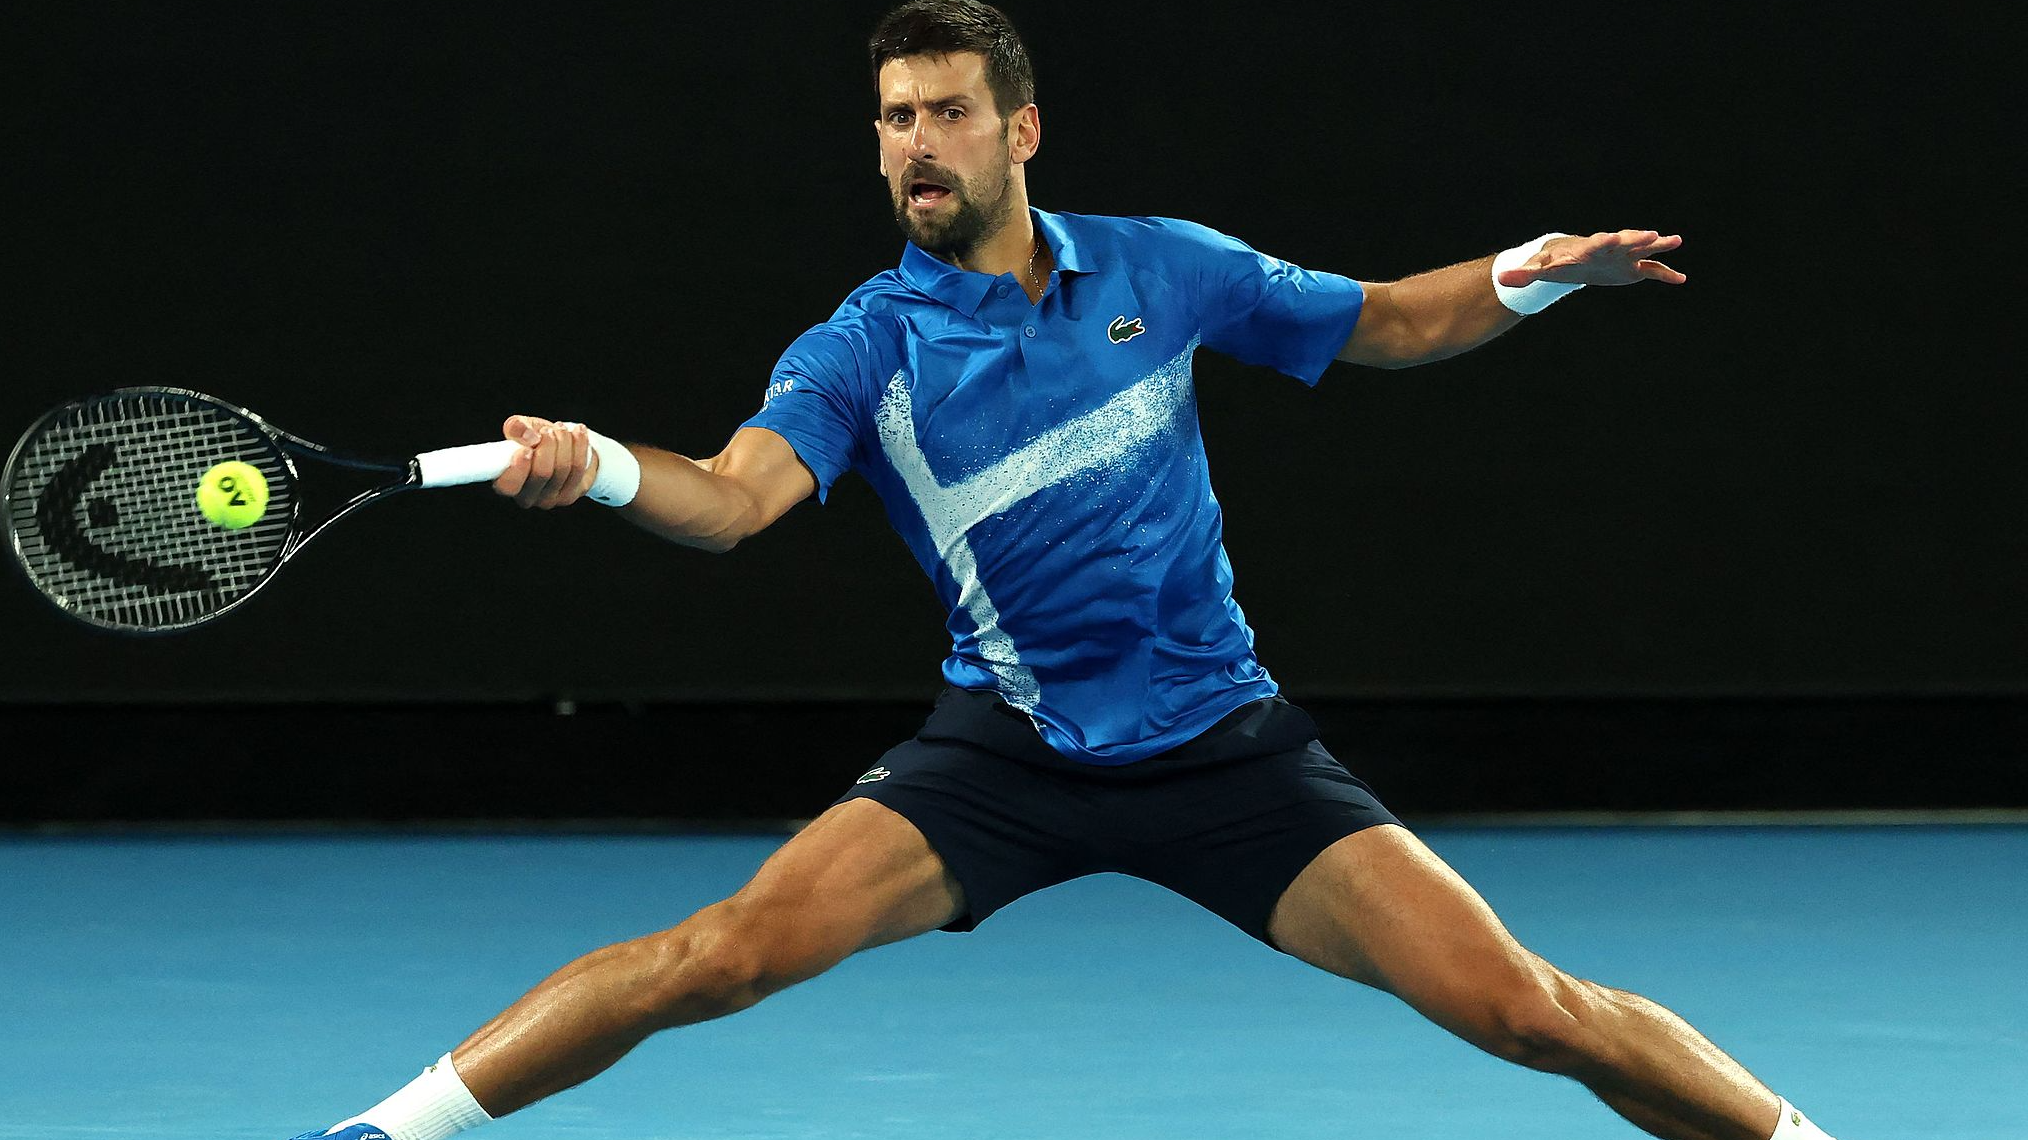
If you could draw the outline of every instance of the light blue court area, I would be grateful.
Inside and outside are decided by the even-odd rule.
[[[746,1014],[657,1038],[602,1078],[478,1133],[495,1138],[798,1140],[1155,1140],[1394,1137],[1586,1140],[1637,1136],[1576,1086],[1501,1065],[1424,1024],[1399,1004],[1270,952],[1157,887],[1105,875],[1018,902],[971,935],[936,934],[865,955]],[[122,1137],[278,1140],[360,1110],[400,1084],[556,966],[592,947],[667,925],[738,887],[781,837],[16,838],[0,844],[0,1139]],[[1430,829],[1425,837],[1490,899],[1526,943],[1573,972],[1651,996],[1681,1013],[1844,1140],[2021,1140],[2028,1131],[2028,827]]]

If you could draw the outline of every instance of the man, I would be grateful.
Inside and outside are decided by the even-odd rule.
[[[561,969],[395,1095],[328,1134],[437,1140],[592,1078],[653,1032],[734,1012],[863,950],[940,928],[967,929],[1020,895],[1096,870],[1125,871],[1172,887],[1282,952],[1390,993],[1495,1056],[1579,1079],[1630,1122],[1670,1140],[1788,1140],[1825,1135],[1673,1014],[1640,997],[1569,977],[1519,946],[1482,900],[1323,750],[1307,717],[1279,697],[1235,603],[1196,423],[1189,362],[1204,346],[1314,382],[1333,359],[1389,368],[1442,359],[1483,343],[1577,286],[1685,280],[1654,258],[1681,243],[1650,230],[1549,237],[1500,255],[1384,284],[1301,270],[1189,222],[1052,215],[1029,207],[1024,174],[1042,136],[1027,54],[1002,14],[974,0],[911,0],[884,19],[872,37],[880,166],[908,244],[899,268],[877,275],[781,357],[763,408],[710,460],[615,443],[580,426],[513,416],[504,432],[525,445],[495,488],[527,507],[554,508],[589,495],[676,543],[727,551],[851,469],[869,480],[950,610],[949,687],[926,725],[767,861],[745,888],[669,930],[601,949]]]

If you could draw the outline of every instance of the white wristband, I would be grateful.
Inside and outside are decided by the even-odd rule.
[[[640,466],[636,457],[622,444],[593,430],[587,429],[593,449],[599,460],[599,470],[586,496],[594,501],[612,507],[625,506],[635,498],[640,485]]]
[[[1567,294],[1583,287],[1581,283],[1565,283],[1538,281],[1519,287],[1499,284],[1499,275],[1507,270],[1516,268],[1533,256],[1550,240],[1571,235],[1552,232],[1533,241],[1504,251],[1495,257],[1492,267],[1494,289],[1501,303],[1512,311],[1526,315],[1537,313]]]

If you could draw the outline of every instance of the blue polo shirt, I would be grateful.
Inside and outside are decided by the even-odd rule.
[[[1032,212],[1055,263],[1041,302],[1031,304],[1015,277],[962,271],[908,244],[900,265],[857,288],[831,318],[796,339],[775,367],[763,409],[746,423],[781,434],[816,477],[821,498],[846,470],[866,478],[948,609],[952,649],[942,672],[952,686],[994,691],[1031,717],[1045,740],[1067,758],[1099,765],[1129,764],[1190,740],[1235,708],[1277,693],[1237,602],[1196,415],[1191,358],[1200,345],[1314,383],[1352,334],[1364,296],[1355,280],[1293,267],[1203,226],[1177,220],[1048,214]]]

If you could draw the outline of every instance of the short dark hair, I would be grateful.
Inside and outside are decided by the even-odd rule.
[[[991,5],[973,0],[908,0],[881,19],[869,41],[871,63],[876,85],[882,68],[892,59],[920,55],[946,55],[969,52],[984,56],[986,80],[1002,118],[1035,101],[1035,85],[1032,65],[1023,43],[1006,15]]]

